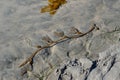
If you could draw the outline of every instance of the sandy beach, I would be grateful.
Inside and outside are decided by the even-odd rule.
[[[46,72],[50,67],[49,62],[54,67],[50,73],[47,77],[47,80],[119,80],[120,78],[117,76],[109,77],[113,74],[117,74],[116,75],[120,74],[120,72],[117,73],[113,71],[111,71],[110,65],[114,59],[119,60],[119,58],[120,49],[118,44],[120,43],[120,0],[67,0],[67,3],[59,7],[57,11],[54,15],[50,15],[48,12],[44,13],[40,13],[40,9],[49,3],[48,2],[47,0],[1,0],[0,3],[0,12],[1,10],[0,17],[0,80],[45,80],[46,78],[46,77],[43,79],[33,76],[34,73],[37,74],[42,71]],[[82,37],[75,39],[65,41],[50,48],[45,49],[37,54],[33,59],[33,70],[28,70],[25,68],[27,72],[22,77],[21,74],[22,70],[24,70],[24,66],[21,68],[18,67],[21,63],[27,59],[33,52],[37,50],[36,46],[40,45],[43,46],[47,44],[43,41],[42,42],[42,37],[48,35],[52,40],[56,40],[58,39],[53,33],[56,31],[63,31],[65,35],[71,35],[69,31],[71,27],[75,27],[77,29],[81,32],[84,33],[90,30],[92,24],[96,24],[96,26],[100,29],[98,30],[95,29],[88,34]],[[78,71],[82,70],[80,62],[84,64],[85,73],[89,67],[89,74],[88,74],[77,72],[78,69]],[[98,61],[98,59],[102,60],[96,66],[92,72],[91,66],[95,63],[92,62]],[[108,61],[109,66],[108,64],[106,68],[106,70],[102,65],[101,67],[103,61],[104,64],[104,60]],[[66,70],[66,76],[64,72],[54,72],[57,70],[62,70],[62,69]],[[98,76],[97,73],[98,69],[100,69],[101,74],[105,74],[103,76],[98,73]],[[73,68],[72,63],[67,63],[71,61],[74,64],[78,66]],[[113,58],[109,58],[109,60],[106,60],[107,56],[111,55]],[[114,53],[119,56],[117,57],[113,57],[115,56],[112,54]],[[120,63],[115,63],[118,67]],[[75,61],[77,58],[78,62],[76,64]],[[105,54],[102,53],[110,53],[109,55]],[[96,73],[97,77],[93,78]],[[119,71],[119,68],[114,69]],[[114,67],[113,64],[111,67],[115,68]],[[67,66],[67,68],[66,68],[62,66]],[[70,78],[71,76],[72,74],[72,78]],[[79,76],[82,75],[82,77]],[[103,77],[103,79],[100,78]],[[113,47],[116,46],[118,47]],[[104,59],[105,56],[106,58]],[[110,77],[111,79],[108,78]]]

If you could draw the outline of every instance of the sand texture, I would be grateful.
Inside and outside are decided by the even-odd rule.
[[[44,13],[40,13],[40,9],[48,4],[48,0],[0,0],[0,80],[120,80],[120,0],[66,0],[67,3],[59,7],[54,15],[50,15],[48,12]],[[40,45],[44,46],[48,44],[43,39],[44,36],[49,36],[53,41],[58,40],[60,36],[65,35],[70,36],[74,34],[69,30],[74,27],[74,28],[78,29],[81,33],[85,33],[90,30],[92,24],[96,24],[99,30],[95,29],[89,33],[81,37],[73,39],[69,39],[65,41],[59,43],[50,48],[43,49],[42,51],[38,52],[33,59],[33,67],[28,64],[25,65],[20,68],[18,66],[30,56],[33,52],[37,50],[36,46]],[[59,35],[55,36],[55,32],[62,33]],[[24,75],[20,75],[24,73]]]

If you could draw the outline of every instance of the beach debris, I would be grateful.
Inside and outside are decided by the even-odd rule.
[[[73,27],[70,28],[70,33],[73,34],[84,34],[77,29],[78,28]]]
[[[54,15],[59,7],[67,2],[66,0],[48,0],[48,2],[49,2],[47,6],[45,6],[42,8],[41,8],[40,12],[43,13],[48,12],[52,15]]]
[[[44,41],[48,44],[51,44],[55,42],[47,35],[45,36],[43,36],[42,39]]]
[[[73,36],[74,35],[70,36],[66,36],[63,31],[59,32],[54,32],[55,35],[60,37],[59,38],[59,39],[55,41],[54,41],[47,35],[42,38],[42,40],[48,43],[47,45],[43,46],[38,45],[37,48],[37,50],[31,54],[31,56],[27,58],[24,62],[19,65],[19,67],[21,67],[27,64],[30,64],[33,68],[33,59],[37,53],[44,49],[53,47],[53,46],[57,44],[65,41],[71,39],[79,38],[84,36],[91,32],[95,29],[99,29],[98,28],[96,25],[92,25],[92,28],[88,31],[84,33],[80,32],[77,28],[74,27],[70,29],[76,34]],[[51,65],[50,64],[50,66],[51,66]],[[25,73],[24,72],[24,74],[25,74]]]

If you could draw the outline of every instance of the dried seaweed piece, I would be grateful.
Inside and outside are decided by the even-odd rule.
[[[21,69],[21,76],[22,76],[28,72],[26,71],[32,71],[33,70],[33,66],[32,66],[29,64],[28,64],[22,68]]]
[[[75,34],[84,34],[77,29],[78,28],[73,27],[70,28],[70,33]]]
[[[52,15],[56,13],[56,12],[59,7],[67,2],[66,0],[48,0],[49,4],[48,2],[48,6],[46,6],[41,9],[41,13],[48,12]]]
[[[65,0],[48,0],[49,4],[56,4],[54,3],[60,4],[57,6],[64,4],[68,2]]]
[[[42,46],[38,45],[39,46],[35,46],[38,48],[42,48]]]
[[[41,9],[41,13],[48,12],[49,12],[51,13],[49,14],[53,14],[51,12],[54,12],[57,11],[55,10],[59,8],[59,4],[57,3],[53,3],[55,4],[49,4],[49,6],[46,6]]]
[[[26,59],[28,60],[26,60],[21,64],[18,66],[21,67],[28,63],[28,64],[32,65],[33,63],[33,59],[36,54],[43,49],[49,48],[57,44],[66,40],[71,39],[78,38],[86,35],[91,32],[96,28],[99,28],[95,25],[93,25],[91,29],[89,31],[85,33],[72,36],[65,36],[65,35],[59,39],[55,41],[52,41],[50,37],[49,39],[49,36],[42,39],[48,42],[48,43],[52,43],[50,44],[49,44],[46,46],[45,46],[38,48],[35,52],[31,54],[31,56]]]
[[[49,44],[51,44],[55,42],[47,35],[43,37],[42,40],[43,40]]]
[[[41,13],[48,12],[52,11],[50,10],[52,9],[48,6],[46,6],[41,9]]]
[[[56,13],[56,10],[52,10],[54,11],[51,11],[48,13],[52,15]]]

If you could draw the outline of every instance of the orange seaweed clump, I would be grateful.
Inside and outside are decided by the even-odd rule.
[[[54,15],[59,7],[67,2],[66,0],[48,0],[48,2],[49,2],[47,6],[46,6],[41,9],[41,13],[48,12],[52,15]]]

